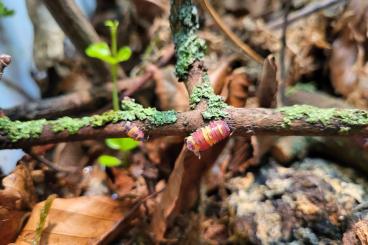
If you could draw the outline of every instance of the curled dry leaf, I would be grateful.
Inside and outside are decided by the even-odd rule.
[[[154,238],[158,241],[163,240],[166,229],[177,215],[183,210],[187,210],[196,202],[198,195],[198,190],[201,178],[212,165],[222,151],[227,141],[225,140],[215,145],[209,150],[202,153],[200,159],[191,152],[187,150],[186,146],[184,146],[175,163],[175,167],[171,174],[166,187],[159,202],[155,208],[151,225],[151,230],[154,234]]]
[[[46,224],[40,242],[42,244],[52,244],[56,245],[65,244],[103,244],[110,233],[114,230],[116,225],[124,218],[124,214],[129,210],[129,205],[124,205],[107,197],[97,197],[99,196],[85,197],[72,198],[68,199],[56,198],[53,202],[48,214]],[[44,205],[44,201],[36,205],[33,210],[29,220],[17,239],[16,245],[28,244],[33,240],[40,215],[40,211]]]
[[[367,37],[367,32],[368,28],[367,24],[368,18],[368,1],[354,0],[349,2],[347,9],[335,24],[335,31],[338,32],[338,37],[333,43],[331,58],[329,64],[331,80],[336,92],[348,98],[349,102],[357,106],[364,107],[368,106],[366,102],[368,90],[367,85],[368,76],[367,55],[367,48],[365,44]]]
[[[341,94],[347,96],[354,90],[358,80],[357,73],[355,65],[357,57],[357,46],[353,42],[346,40],[342,39],[338,39],[333,42],[332,48],[332,52],[329,64],[331,80],[336,92]]]
[[[223,60],[220,64],[215,67],[215,69],[209,71],[209,77],[215,93],[220,94],[224,87],[226,83],[227,78],[231,73],[231,63],[235,62],[236,56],[232,56]]]
[[[178,83],[174,75],[174,66],[169,66],[162,69],[157,69],[159,68],[154,69],[154,79],[156,83],[155,93],[157,94],[159,101],[160,108],[163,110],[167,110],[172,109],[179,111],[184,111],[188,110],[189,106],[189,98],[184,83]]]
[[[269,55],[264,61],[260,83],[257,89],[257,94],[258,102],[260,107],[269,108],[275,108],[276,106],[276,97],[278,88],[278,84],[276,78],[277,72],[277,68],[275,58],[273,55]]]
[[[0,231],[1,237],[0,244],[7,244],[14,241],[18,232],[19,232],[24,221],[27,216],[28,210],[35,204],[36,198],[34,194],[35,190],[32,181],[31,173],[25,164],[21,163],[16,168],[10,175],[4,178],[2,182],[5,189],[0,190]]]
[[[232,106],[240,108],[245,106],[246,102],[248,98],[248,87],[252,84],[251,82],[243,70],[239,69],[240,70],[234,70],[234,71],[231,75],[226,78],[225,85],[222,91],[221,95],[225,98],[227,103]]]

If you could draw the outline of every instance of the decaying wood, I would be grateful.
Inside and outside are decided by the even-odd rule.
[[[232,192],[226,205],[232,207],[235,215],[232,219],[234,223],[235,244],[274,244],[301,242],[305,244],[340,244],[345,224],[345,220],[349,218],[354,206],[364,200],[366,181],[361,181],[359,185],[353,182],[357,177],[357,173],[351,173],[347,169],[341,168],[320,159],[306,159],[302,162],[293,164],[290,168],[275,166],[265,167],[248,181],[244,181],[237,186],[228,185]],[[344,243],[347,244],[365,244],[367,223],[361,222],[354,223],[359,219],[355,219],[350,227],[349,236],[354,241],[359,240],[363,243]],[[244,179],[249,176],[237,178]]]
[[[80,53],[84,55],[84,50],[91,44],[101,40],[91,24],[76,4],[74,0],[43,0],[45,4],[56,21],[64,32],[70,39]],[[110,73],[106,65],[102,61],[92,58],[85,56],[87,58],[92,69],[91,70],[96,77],[96,82],[100,83],[108,78]]]

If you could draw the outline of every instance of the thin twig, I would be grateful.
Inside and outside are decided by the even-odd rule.
[[[146,196],[135,202],[133,206],[128,212],[124,214],[124,218],[122,219],[114,226],[113,231],[101,239],[102,242],[103,240],[103,244],[110,244],[117,236],[121,235],[121,231],[126,229],[123,228],[134,218],[136,213],[139,209],[140,206],[148,201],[148,200],[153,198],[164,191],[166,189],[162,189],[162,190],[154,192]]]
[[[285,3],[285,8],[284,12],[283,23],[281,40],[281,46],[279,58],[280,68],[280,78],[279,95],[279,99],[281,104],[284,103],[285,99],[286,75],[285,56],[287,44],[287,36],[288,16],[290,11],[291,5],[291,0],[286,0]]]
[[[32,150],[28,149],[24,149],[24,151],[34,159],[42,163],[51,169],[55,171],[62,172],[72,173],[76,171],[76,168],[67,168],[61,167],[54,163],[44,157],[39,155],[32,152]]]
[[[203,9],[208,12],[215,22],[219,27],[232,42],[242,50],[245,54],[258,63],[261,64],[263,63],[263,57],[260,55],[249,46],[245,43],[229,28],[227,26],[222,20],[220,16],[209,2],[208,0],[199,0],[200,3]]]
[[[295,12],[291,13],[288,19],[288,25],[290,25],[295,22],[310,15],[320,11],[334,6],[340,4],[344,4],[348,1],[346,0],[326,0],[322,1],[316,1],[309,5],[308,5],[300,10]],[[268,28],[273,29],[277,29],[282,27],[283,25],[284,19],[282,16],[282,18],[275,20],[268,24]]]

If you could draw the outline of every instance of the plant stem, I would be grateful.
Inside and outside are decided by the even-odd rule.
[[[113,109],[116,111],[120,110],[119,109],[119,100],[117,84],[117,64],[112,64],[111,67],[111,74],[113,85],[112,91],[112,95]]]
[[[119,109],[119,100],[117,84],[117,74],[118,64],[112,64],[111,67],[111,75],[113,84],[112,95],[113,109],[116,111],[120,110]],[[111,52],[113,57],[116,57],[117,53],[117,31],[118,25],[114,26],[115,27],[110,28],[111,34]]]

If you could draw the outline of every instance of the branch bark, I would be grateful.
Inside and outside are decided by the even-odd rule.
[[[241,136],[260,135],[278,135],[282,136],[289,135],[296,135],[302,136],[306,135],[321,136],[349,136],[353,135],[368,136],[368,124],[355,122],[353,125],[345,120],[337,117],[332,119],[325,125],[321,122],[311,122],[309,116],[302,112],[294,114],[295,117],[300,119],[291,121],[285,124],[288,120],[284,114],[278,110],[257,108],[253,109],[243,108],[228,108],[229,116],[225,120],[230,126],[235,135]],[[13,142],[9,139],[4,131],[0,131],[0,149],[7,149],[22,148],[37,145],[62,142],[92,139],[99,139],[113,137],[120,137],[127,136],[122,131],[123,121],[115,124],[109,123],[103,127],[95,128],[88,126],[81,129],[76,134],[70,134],[66,131],[58,133],[54,133],[49,126],[45,126],[41,134],[37,137]],[[145,121],[134,121],[135,124],[144,131],[146,136],[152,137],[163,136],[185,136],[199,128],[205,126],[200,109],[188,112],[178,113],[178,118],[175,123],[157,127]],[[368,111],[344,109],[338,110],[336,109],[339,113],[348,115],[352,113],[363,114],[367,115]],[[320,114],[328,113],[330,109],[318,109]],[[345,128],[350,128],[347,131],[343,130]]]

